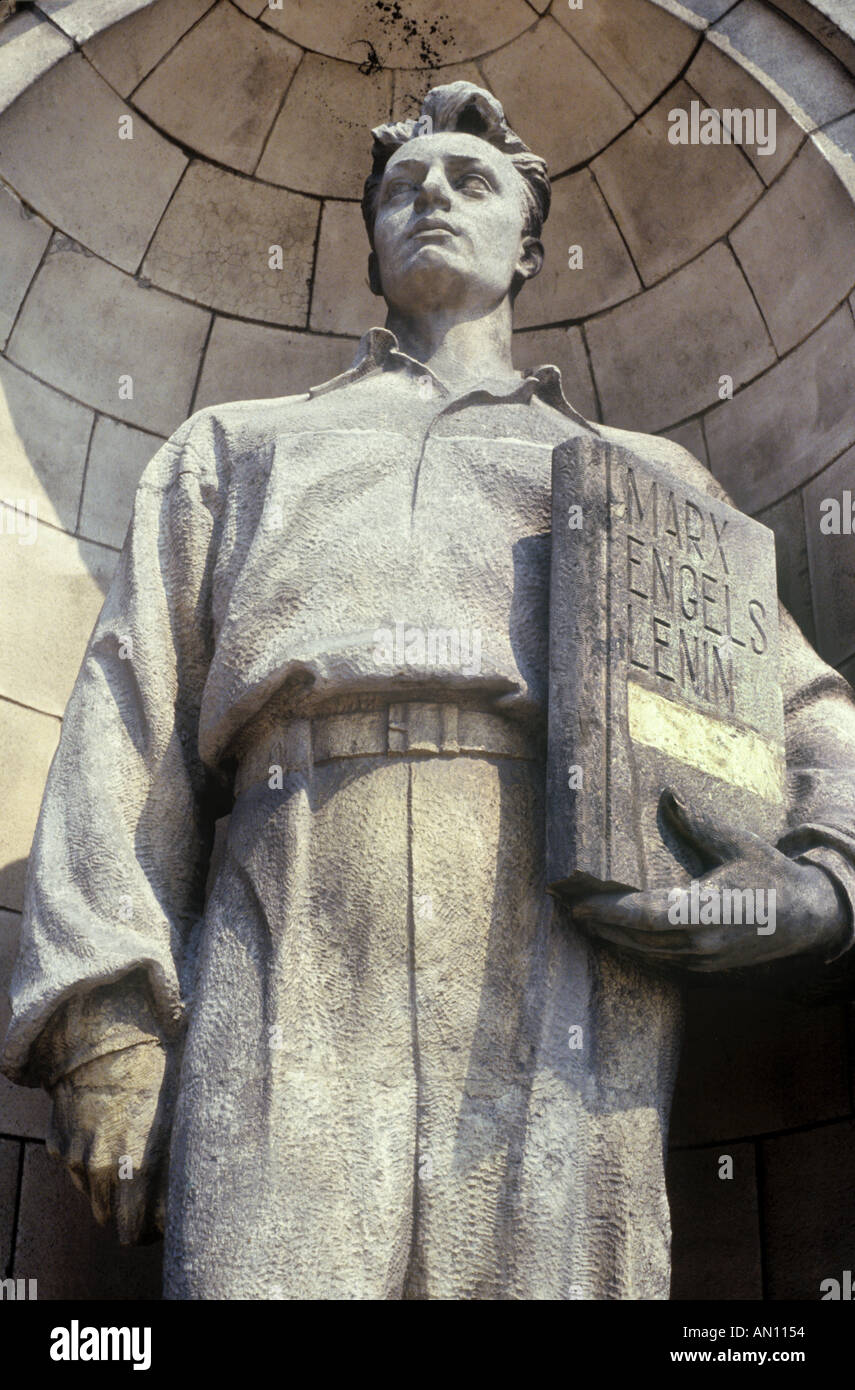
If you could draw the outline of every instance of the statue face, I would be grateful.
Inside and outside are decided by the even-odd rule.
[[[411,139],[397,150],[386,167],[379,193],[374,240],[384,297],[390,305],[409,314],[446,305],[486,312],[504,299],[518,270],[529,276],[539,269],[540,242],[524,236],[524,182],[508,156],[476,136],[449,131]]]

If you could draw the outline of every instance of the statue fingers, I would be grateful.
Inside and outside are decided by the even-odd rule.
[[[686,805],[672,789],[668,788],[662,793],[661,802],[662,811],[672,828],[705,860],[713,866],[721,865],[736,859],[766,859],[777,851],[761,837],[747,829]]]

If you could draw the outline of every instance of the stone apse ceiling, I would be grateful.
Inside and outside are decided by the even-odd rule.
[[[802,484],[855,442],[855,325],[850,297],[855,283],[855,48],[850,0],[692,0],[585,0],[581,10],[550,0],[284,0],[275,7],[264,0],[46,0],[22,7],[0,29],[0,191],[0,344],[11,395],[50,388],[44,408],[58,419],[75,404],[97,420],[86,468],[124,468],[126,493],[143,457],[193,409],[229,398],[289,393],[340,371],[381,307],[367,289],[366,248],[358,202],[367,165],[369,126],[415,113],[427,87],[465,77],[488,87],[502,100],[513,127],[548,160],[555,187],[544,272],[517,303],[517,364],[556,360],[581,411],[616,424],[672,433],[705,459],[745,507],[758,512]],[[751,145],[670,145],[667,113],[695,102],[714,108],[773,109],[777,120],[774,154]],[[59,526],[79,516],[80,459],[46,489]],[[117,546],[124,526],[102,524],[82,500],[92,537]],[[116,397],[120,372],[134,378],[133,399]],[[570,245],[583,248],[584,269],[568,268]],[[121,425],[124,464],[109,463]],[[118,138],[121,117],[131,115],[133,140]],[[734,400],[720,400],[721,376],[732,378]],[[282,269],[268,264],[272,245],[282,246]]]

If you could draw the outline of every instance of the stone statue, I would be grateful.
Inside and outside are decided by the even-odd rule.
[[[670,820],[722,886],[763,881],[778,888],[777,931],[671,925],[665,891],[590,893],[568,907],[545,891],[545,725],[549,634],[550,466],[555,446],[594,438],[620,445],[718,501],[728,500],[704,466],[672,441],[589,424],[565,399],[557,368],[515,371],[511,358],[512,303],[543,261],[539,233],[551,199],[545,164],[510,130],[493,96],[461,81],[428,94],[420,121],[377,128],[364,199],[372,289],[387,302],[386,324],[365,334],[351,370],[301,395],[204,409],[184,423],[144,472],[121,560],[70,699],[33,846],[4,1070],[20,1084],[47,1086],[54,1100],[50,1144],[103,1221],[113,1213],[126,1243],[165,1235],[165,1296],[175,1299],[465,1299],[668,1298],[670,1233],[662,1161],[679,1039],[679,979],[691,971],[773,972],[789,956],[820,979],[850,947],[855,897],[855,699],[780,611],[788,765],[787,835],[779,848],[735,824],[672,803]],[[225,850],[205,899],[215,822],[230,811]]]

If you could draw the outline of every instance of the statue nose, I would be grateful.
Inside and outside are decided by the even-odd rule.
[[[423,210],[437,206],[448,208],[451,201],[450,194],[451,190],[444,176],[438,174],[428,176],[421,185],[415,201],[416,210]]]

